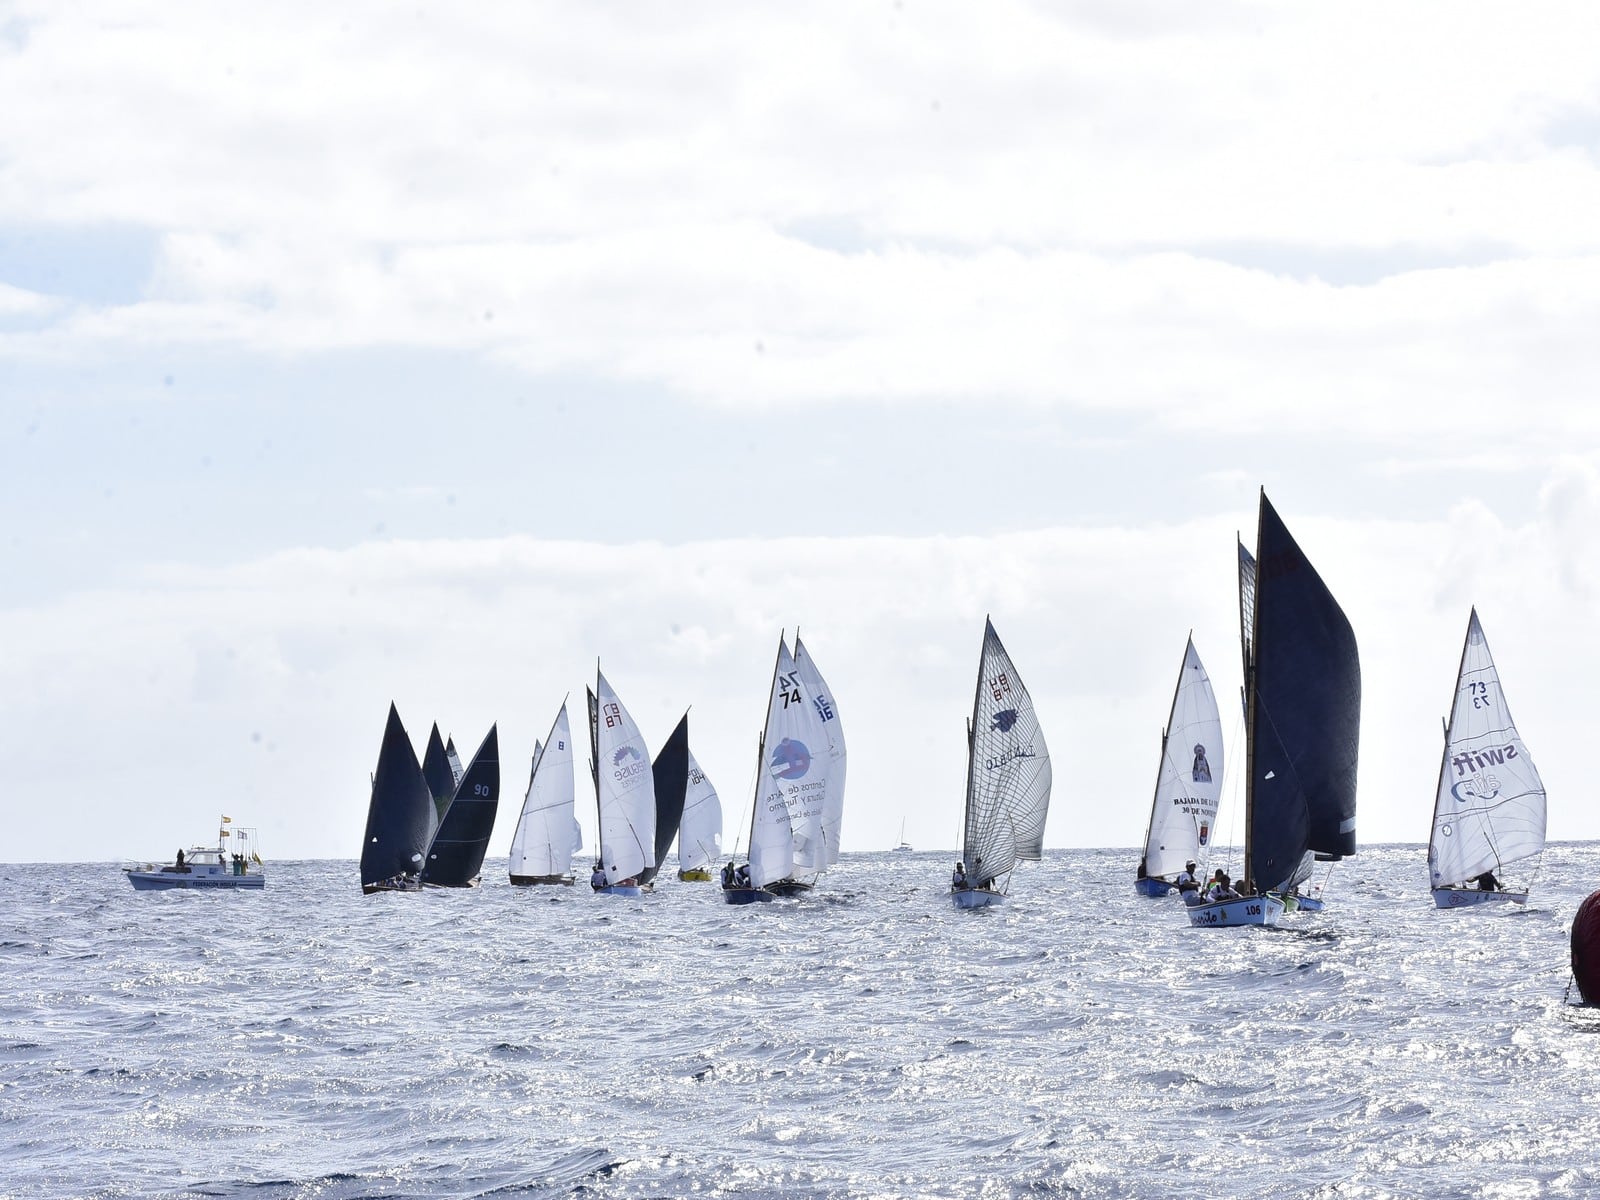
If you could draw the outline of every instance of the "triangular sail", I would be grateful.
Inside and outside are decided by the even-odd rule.
[[[536,744],[529,784],[510,849],[509,872],[512,877],[560,877],[571,871],[573,855],[582,847],[582,831],[575,817],[575,758],[570,731],[567,706],[564,702],[544,743]]]
[[[678,835],[679,869],[686,871],[706,866],[721,855],[722,809],[716,790],[697,762],[691,750],[688,756],[688,772],[684,808]]]
[[[468,886],[479,877],[498,810],[499,774],[497,726],[493,725],[457,784],[428,850],[422,877],[425,883],[453,887]]]
[[[1215,828],[1224,765],[1221,724],[1214,692],[1191,639],[1187,644],[1162,745],[1162,754],[1144,854],[1145,869],[1148,876],[1172,876],[1182,870],[1188,861],[1200,858]]]
[[[656,807],[650,758],[642,735],[604,676],[597,671],[596,704],[596,773],[598,796],[601,860],[609,885],[637,877],[641,870],[655,865],[655,837]]]
[[[420,765],[395,707],[391,704],[376,769],[373,774],[369,810],[361,858],[361,876],[364,889],[403,876],[416,876],[422,869],[425,853],[437,827],[437,812]]]
[[[1247,668],[1246,876],[1262,891],[1288,886],[1308,850],[1327,861],[1355,853],[1356,772],[1359,742],[1360,668],[1354,633],[1340,606],[1261,492],[1253,600],[1253,628],[1246,634]],[[1245,573],[1241,570],[1241,611],[1245,611]]]
[[[431,729],[422,764],[422,770],[437,808],[438,818],[442,820],[451,800],[457,781],[457,776],[453,774],[445,745],[441,738],[436,722]]]
[[[447,740],[445,747],[445,754],[452,776],[452,784],[459,785],[464,773],[463,766],[453,742],[453,738]]]
[[[654,864],[643,869],[639,876],[640,883],[649,883],[655,878],[677,833],[682,816],[688,784],[689,762],[687,713],[686,712],[652,762],[652,772],[656,809]]]
[[[969,740],[969,775],[963,839],[963,860],[969,885],[980,888],[1010,873],[1018,861],[1037,861],[1041,856],[1052,778],[1049,755],[1029,694],[991,623],[986,620]]]
[[[1464,884],[1483,873],[1538,855],[1545,846],[1546,794],[1538,772],[1513,723],[1490,651],[1474,608],[1470,615],[1446,737],[1429,848],[1430,881],[1435,888]]]
[[[813,705],[827,737],[829,753],[825,802],[821,822],[821,833],[826,852],[826,865],[836,865],[839,859],[843,804],[847,763],[847,750],[840,717],[835,699],[810,654],[797,633],[795,645],[794,658],[803,686]]]
[[[826,737],[815,718],[787,646],[781,636],[762,741],[762,762],[757,781],[751,836],[750,872],[753,885],[759,888],[794,876],[799,871],[817,870],[817,860],[825,861],[820,838],[821,811],[826,783],[825,771],[815,769],[814,757],[826,762]]]

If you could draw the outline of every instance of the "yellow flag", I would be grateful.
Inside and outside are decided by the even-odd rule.
[[[253,853],[252,856],[253,861],[258,865],[262,863],[261,857],[257,854]]]
[[[222,838],[226,838],[230,836],[230,832],[227,830],[221,830],[218,835]]]
[[[221,817],[221,822],[225,824],[231,823],[231,817],[225,815]]]

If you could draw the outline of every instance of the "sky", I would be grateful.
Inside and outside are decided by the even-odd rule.
[[[498,721],[504,788],[491,855],[507,850],[534,743],[601,666],[653,745],[689,710],[692,748],[722,795],[730,844],[746,825],[776,638],[798,627],[834,692],[851,750],[843,848],[958,845],[967,717],[987,614],[1033,694],[1055,767],[1047,847],[1130,846],[1142,841],[1170,696],[1190,631],[1223,705],[1229,775],[1242,766],[1235,535],[1251,541],[1262,487],[1351,618],[1364,673],[1357,836],[1364,842],[1425,841],[1467,613],[1476,604],[1521,733],[1548,786],[1551,839],[1600,839],[1583,713],[1600,658],[1593,619],[1600,582],[1600,61],[1600,9],[1584,4],[919,3],[620,5],[0,4],[0,770],[10,786],[0,861],[144,860],[209,837],[220,813],[257,828],[268,858],[356,858],[388,703],[395,701],[419,749],[433,720],[468,751]]]

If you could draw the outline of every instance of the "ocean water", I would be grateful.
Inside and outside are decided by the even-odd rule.
[[[1600,844],[1552,846],[1527,909],[1439,912],[1430,906],[1420,847],[1368,847],[1332,872],[1325,913],[1287,918],[1280,930],[1190,930],[1180,903],[1133,896],[1131,851],[1059,851],[1018,872],[1006,909],[958,913],[943,896],[953,853],[850,854],[805,901],[732,909],[708,886],[668,881],[636,901],[569,889],[512,889],[494,860],[480,889],[362,897],[354,862],[274,862],[263,894],[134,893],[113,864],[0,865],[0,1194],[7,1197],[1084,1196],[1528,1197],[1600,1195],[1600,1015],[1568,996],[1568,929],[1577,903],[1600,884]]]

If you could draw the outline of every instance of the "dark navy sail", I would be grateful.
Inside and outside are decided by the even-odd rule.
[[[445,747],[436,723],[432,727],[422,763],[422,769],[437,810],[438,818],[442,821],[455,789],[455,782]]]
[[[653,761],[652,768],[656,807],[655,852],[655,865],[643,869],[639,876],[641,884],[650,882],[658,873],[665,856],[677,834],[682,817],[688,783],[688,765],[689,755],[686,712]]]
[[[1254,575],[1253,629],[1247,636],[1248,775],[1247,780],[1248,837],[1246,871],[1260,889],[1267,890],[1289,884],[1308,851],[1328,860],[1355,853],[1356,784],[1361,686],[1358,653],[1353,631],[1340,606],[1287,530],[1262,491]]]
[[[492,727],[457,785],[427,853],[422,882],[435,886],[462,887],[476,883],[493,829],[498,806],[499,774],[497,725]]]
[[[361,875],[364,892],[416,886],[428,845],[437,826],[437,815],[424,775],[395,707],[392,703],[373,781],[361,861]]]

